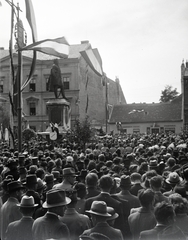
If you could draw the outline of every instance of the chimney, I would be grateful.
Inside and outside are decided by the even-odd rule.
[[[83,40],[85,41],[81,41],[81,44],[86,44],[90,42],[87,40]]]
[[[188,67],[188,60],[186,60],[186,65],[185,63],[187,69]]]
[[[118,83],[119,85],[119,78],[116,76],[115,80],[117,84]]]

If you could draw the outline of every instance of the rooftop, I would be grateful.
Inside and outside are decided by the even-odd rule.
[[[115,105],[112,111],[112,112],[109,123],[113,123],[118,122],[127,123],[131,123],[150,122],[177,121],[181,121],[182,106],[182,95],[180,95],[172,101],[167,103],[149,103],[151,104],[143,103],[138,103],[119,105]]]

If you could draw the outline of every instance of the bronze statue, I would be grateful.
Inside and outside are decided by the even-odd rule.
[[[65,96],[64,91],[64,87],[61,75],[61,71],[59,66],[58,59],[54,59],[54,62],[52,66],[50,75],[48,81],[48,91],[53,91],[55,95],[55,98],[59,98],[60,94],[61,94],[64,99],[68,99]],[[58,96],[58,90],[60,87],[60,92]]]

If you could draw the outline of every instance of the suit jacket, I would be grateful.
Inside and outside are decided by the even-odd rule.
[[[188,217],[186,213],[182,213],[184,214],[176,214],[175,221],[176,226],[178,226],[184,234],[188,237]]]
[[[20,211],[19,212],[19,207],[16,205],[19,204],[19,203],[17,199],[12,197],[9,197],[9,198],[3,205],[1,209],[1,240],[3,240],[5,239],[5,235],[7,228],[10,223],[20,219],[22,218],[22,215]]]
[[[140,236],[139,240],[158,240],[158,233],[164,229],[165,227],[166,229],[166,225],[156,225],[153,229],[149,230],[142,231],[140,234]]]
[[[123,240],[123,237],[121,231],[112,227],[106,222],[99,222],[101,223],[97,223],[96,226],[90,229],[84,231],[83,234],[83,235],[87,235],[88,236],[92,233],[97,232],[95,233],[100,233],[106,236],[111,240]]]
[[[81,214],[80,214],[73,208],[68,208],[65,212],[63,217],[60,217],[60,220],[68,227],[70,234],[70,236],[71,240],[79,240],[79,236],[84,232],[84,230],[88,229],[91,227],[91,223],[88,216]]]
[[[29,217],[22,217],[20,220],[16,221],[13,222],[9,224],[6,233],[6,240],[33,240],[32,235],[32,226],[34,221],[33,218]]]
[[[134,240],[140,239],[139,238],[140,232],[144,231],[145,230],[149,230],[155,227],[156,223],[156,220],[154,215],[153,212],[150,211],[142,207],[135,212],[129,215],[128,220],[131,232]]]
[[[155,192],[155,200],[154,204],[160,203],[160,202],[164,201],[168,203],[169,201],[168,197],[165,196],[161,193],[163,192]]]
[[[100,194],[100,190],[95,187],[87,187],[87,193],[85,199],[92,198],[90,197],[94,197]]]
[[[123,221],[119,221],[117,222],[116,223],[115,227],[121,230],[121,231],[123,235],[124,239],[131,239],[131,233],[130,228],[128,222],[128,218],[130,214],[130,207],[128,201],[123,199],[118,198],[118,196],[114,195],[112,195],[113,198],[121,202],[122,203],[123,217]]]
[[[130,192],[132,195],[137,196],[138,195],[138,191],[141,189],[143,189],[143,188],[140,183],[137,183],[135,184],[131,187]]]
[[[133,195],[128,191],[125,192],[125,190],[123,194],[122,192],[122,190],[121,192],[116,194],[118,197],[128,201],[129,205],[130,205],[130,209],[133,208],[139,207],[140,205],[140,201],[139,203],[138,197],[137,197]]]
[[[44,240],[52,238],[59,239],[70,240],[70,234],[68,229],[66,225],[60,221],[60,220],[57,215],[49,212],[47,212],[44,216],[36,219],[33,224],[32,230],[33,236],[33,240]]]

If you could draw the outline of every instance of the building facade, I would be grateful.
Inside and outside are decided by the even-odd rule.
[[[115,104],[125,104],[126,102],[125,98],[118,79],[114,81],[108,78],[105,84],[100,77],[94,73],[92,69],[87,64],[79,52],[91,48],[91,44],[87,41],[82,41],[81,44],[71,45],[69,55],[67,59],[59,59],[59,65],[61,70],[65,91],[65,95],[70,103],[71,109],[71,128],[73,127],[76,119],[83,120],[87,115],[95,128],[105,127],[106,120],[109,116],[106,110],[110,111]],[[35,72],[31,81],[22,92],[23,125],[28,125],[36,131],[45,131],[49,125],[48,115],[46,103],[51,99],[54,99],[54,92],[47,92],[47,85],[50,72],[55,57],[47,55],[37,52],[37,60]],[[11,81],[10,68],[10,59],[8,50],[0,49],[0,95],[5,101],[9,102],[9,94]],[[27,51],[22,53],[22,84],[28,78],[32,60],[32,51]],[[17,53],[15,50],[13,55],[15,72],[17,67]],[[14,120],[15,126],[17,123],[16,117]]]
[[[143,134],[162,133],[169,133],[169,132],[178,134],[184,131],[188,131],[188,62],[184,63],[184,61],[181,66],[181,94],[170,102],[164,103],[154,103],[150,104],[142,103],[137,104],[137,103],[121,105],[114,105],[111,116],[109,122],[109,130],[114,132],[116,134],[128,134],[139,133]]]

